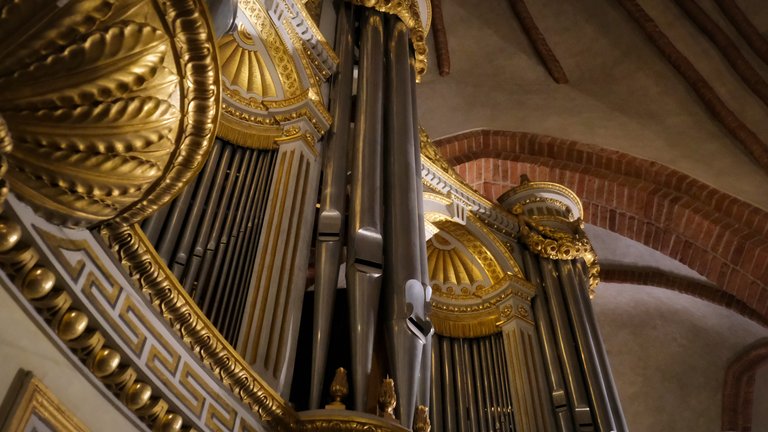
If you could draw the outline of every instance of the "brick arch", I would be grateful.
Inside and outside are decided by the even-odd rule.
[[[724,381],[722,400],[721,430],[725,432],[751,432],[753,407],[753,399],[756,373],[759,369],[768,365],[768,338],[764,338],[750,345],[732,360],[727,368]]]
[[[518,182],[520,174],[528,174],[532,180],[553,181],[571,188],[583,200],[586,222],[635,240],[684,264],[701,274],[761,316],[768,317],[768,212],[714,188],[683,173],[658,163],[615,151],[576,141],[529,133],[489,130],[474,130],[434,141],[442,154],[472,186],[489,198],[494,199]]]

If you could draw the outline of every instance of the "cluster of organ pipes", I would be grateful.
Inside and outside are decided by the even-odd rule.
[[[430,293],[423,219],[420,152],[415,102],[415,76],[407,28],[399,18],[369,9],[354,10],[350,4],[341,4],[337,18],[336,43],[340,64],[331,91],[331,110],[335,120],[325,145],[317,233],[315,266],[316,270],[310,408],[320,408],[336,290],[341,264],[345,263],[350,323],[352,359],[351,371],[355,410],[364,411],[373,354],[375,329],[380,322],[384,328],[390,371],[396,383],[398,418],[404,426],[411,427],[417,405],[429,405],[432,326],[427,316]]]
[[[504,350],[502,333],[498,333],[485,337],[459,339],[435,335],[432,356],[432,373],[434,378],[432,388],[432,425],[436,431],[454,432],[473,431],[514,431],[514,423],[512,395],[509,377],[509,367]]]
[[[169,268],[224,337],[232,344],[237,342],[254,265],[275,162],[276,151],[246,148],[217,140],[201,173],[184,190],[181,195],[142,223],[143,230]]]

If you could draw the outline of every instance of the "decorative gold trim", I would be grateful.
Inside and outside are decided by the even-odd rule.
[[[418,0],[347,0],[354,4],[375,9],[381,12],[395,15],[399,17],[409,30],[411,42],[413,46],[415,55],[415,61],[416,81],[420,82],[422,75],[427,71],[427,53],[426,32],[421,20],[419,8],[418,4]]]
[[[498,324],[501,320],[498,305],[511,297],[515,297],[527,303],[531,302],[532,296],[536,289],[530,282],[511,273],[508,273],[489,290],[489,295],[479,298],[472,302],[460,301],[443,301],[434,293],[431,302],[432,310],[430,314],[430,318],[437,334],[445,336],[465,338],[486,336],[500,331]]]
[[[278,431],[294,430],[297,426],[297,415],[278,394],[256,374],[247,362],[228,344],[193,301],[159,257],[141,230],[137,225],[121,226],[112,224],[102,227],[101,234],[122,265],[145,295],[150,299],[151,303],[183,340],[224,384],[251,409],[258,418],[268,426]]]
[[[12,387],[8,392],[9,397],[15,390],[15,399],[6,419],[0,428],[1,432],[19,432],[29,430],[31,417],[35,416],[51,428],[50,430],[58,432],[88,432],[87,427],[66,407],[60,401],[32,372],[21,370],[19,376],[22,380],[18,388]]]
[[[556,183],[548,182],[531,182],[529,181],[512,188],[500,195],[497,200],[499,202],[503,202],[509,199],[510,196],[533,190],[552,190],[566,197],[576,205],[579,217],[583,217],[584,213],[581,201],[577,195],[567,187]],[[564,203],[561,202],[557,207],[561,207]]]
[[[0,218],[0,269],[6,273],[23,296],[50,327],[52,331],[71,351],[105,386],[142,421],[152,430],[179,431],[186,425],[181,415],[171,410],[167,401],[161,397],[154,386],[139,379],[135,368],[122,360],[123,356],[118,349],[110,345],[101,330],[94,327],[89,316],[73,304],[73,298],[66,290],[59,287],[55,273],[47,268],[46,264],[39,261],[41,254],[35,247],[28,244],[18,222],[3,214]]]
[[[359,412],[343,410],[315,410],[300,412],[299,415],[300,423],[298,431],[315,432],[407,432],[408,430],[395,421],[386,419],[368,414]]]
[[[15,53],[0,60],[0,108],[17,145],[9,157],[12,168],[8,176],[15,192],[49,219],[68,225],[81,226],[114,219],[120,223],[132,223],[143,219],[175,196],[200,170],[213,142],[220,106],[220,88],[216,52],[211,49],[213,33],[201,2],[189,0],[127,0],[118,4],[115,0],[79,0],[45,3],[26,0],[17,2],[0,17],[0,37],[5,51]]]
[[[499,204],[490,201],[479,193],[466,182],[466,180],[457,173],[440,154],[438,149],[432,142],[428,135],[422,127],[420,129],[421,163],[433,171],[443,173],[448,176],[452,185],[465,194],[481,206],[492,210],[498,214],[511,220],[516,219],[511,213]],[[493,228],[499,230],[502,234],[511,235],[506,229],[495,226]]]

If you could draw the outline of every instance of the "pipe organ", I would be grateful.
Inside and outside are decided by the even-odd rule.
[[[222,334],[231,343],[236,343],[239,332],[250,280],[249,275],[253,273],[259,237],[262,229],[268,194],[275,163],[275,151],[239,147],[221,140],[217,140],[202,172],[176,199],[142,223],[142,229],[175,276]]]
[[[135,421],[152,430],[234,430],[519,431],[627,431],[625,421],[590,301],[599,277],[596,256],[581,226],[582,208],[578,197],[561,185],[523,180],[493,203],[477,193],[449,166],[418,125],[416,84],[425,71],[430,8],[426,0],[328,0],[314,3],[312,15],[299,0],[210,0],[208,8],[197,0],[74,0],[47,5],[39,17],[31,0],[21,0],[7,13],[23,21],[38,17],[50,33],[30,34],[22,53],[0,64],[0,169],[0,203],[6,202],[0,218],[0,280],[55,342]],[[0,24],[20,26],[4,16]]]

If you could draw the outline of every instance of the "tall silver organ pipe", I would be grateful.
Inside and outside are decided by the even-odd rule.
[[[432,327],[427,315],[429,294],[423,212],[413,212],[422,205],[421,163],[415,102],[415,74],[407,27],[398,17],[340,2],[336,41],[341,64],[332,91],[333,108],[336,120],[326,149],[316,243],[312,383],[309,407],[320,408],[326,368],[333,302],[340,260],[346,264],[345,283],[347,290],[351,348],[351,375],[355,409],[362,410],[370,406],[368,384],[371,378],[372,358],[377,327],[383,327],[389,361],[387,366],[396,383],[398,418],[404,426],[411,427],[418,404],[429,405],[432,356],[430,346]],[[356,88],[352,80],[354,46],[358,52]],[[346,256],[339,258],[342,246],[346,246]],[[353,121],[350,106],[355,106]]]
[[[142,223],[142,228],[168,266],[223,336],[232,343],[237,340],[247,292],[249,288],[247,275],[252,274],[259,237],[275,161],[275,151],[240,147],[217,139],[207,162],[200,174],[174,201]]]
[[[382,198],[381,194],[382,174],[383,116],[383,20],[378,12],[364,10],[360,22],[360,51],[357,100],[350,199],[350,217],[346,273],[349,304],[353,371],[352,375],[355,391],[355,409],[361,410],[365,409],[368,378],[371,370],[374,336],[378,314],[383,262],[382,217]]]
[[[425,377],[421,374],[422,356],[429,353],[424,349],[433,328],[427,316],[427,297],[429,289],[422,281],[422,263],[427,261],[422,256],[425,252],[419,231],[421,223],[413,209],[418,208],[418,201],[422,199],[421,179],[416,174],[417,165],[420,161],[415,154],[415,129],[411,86],[416,85],[412,80],[408,29],[398,17],[387,15],[387,98],[385,115],[386,135],[384,156],[385,162],[385,227],[386,233],[384,245],[385,257],[385,312],[384,322],[390,365],[397,385],[398,411],[401,423],[408,428],[412,425],[418,396],[418,386]]]
[[[313,324],[313,349],[312,372],[310,395],[310,408],[320,408],[324,374],[330,337],[331,318],[333,314],[335,292],[336,292],[343,245],[342,238],[346,209],[347,164],[351,116],[354,50],[353,43],[353,24],[349,5],[342,5],[337,16],[337,25],[336,48],[339,58],[338,72],[333,81],[331,108],[335,120],[332,125],[324,149],[323,174],[319,206],[315,266],[315,294]]]

